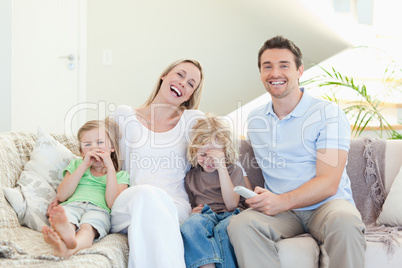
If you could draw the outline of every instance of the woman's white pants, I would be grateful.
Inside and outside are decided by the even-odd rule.
[[[111,217],[111,232],[120,232],[128,234],[129,250],[129,262],[128,267],[145,268],[160,268],[164,267],[169,268],[176,268],[185,267],[183,242],[180,231],[180,222],[184,221],[189,215],[191,209],[187,201],[176,201],[163,190],[157,187],[149,185],[136,185],[125,190],[118,196],[112,208]]]

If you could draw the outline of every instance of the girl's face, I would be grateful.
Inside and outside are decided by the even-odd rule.
[[[193,63],[184,62],[176,66],[167,74],[161,78],[163,80],[158,95],[161,95],[165,98],[171,103],[177,106],[190,99],[195,90],[199,85],[201,78],[201,74],[199,69]]]
[[[80,138],[81,152],[83,159],[88,151],[102,151],[110,154],[116,150],[111,146],[111,142],[108,136],[104,127],[94,129],[90,130],[83,132],[83,133]]]
[[[218,165],[223,164],[225,160],[225,157],[224,146],[217,143],[209,143],[205,145],[204,145],[197,149],[197,163],[202,167],[204,171],[210,173],[215,171],[218,167]]]

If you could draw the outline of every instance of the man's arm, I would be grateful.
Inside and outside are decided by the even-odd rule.
[[[335,149],[319,149],[317,152],[316,173],[316,177],[312,179],[293,191],[279,195],[273,193],[261,187],[256,187],[255,192],[260,195],[246,200],[246,203],[250,205],[250,207],[267,215],[275,215],[287,210],[300,208],[310,206],[320,202],[331,196],[336,194],[347,159],[347,151]]]

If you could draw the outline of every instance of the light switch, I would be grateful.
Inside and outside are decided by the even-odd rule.
[[[106,65],[111,65],[112,63],[112,51],[110,50],[103,50],[103,64]]]

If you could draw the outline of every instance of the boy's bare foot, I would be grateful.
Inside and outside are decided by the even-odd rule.
[[[64,210],[63,206],[59,205],[53,208],[50,212],[49,219],[49,221],[52,227],[57,233],[68,249],[72,249],[76,248],[77,244],[74,227],[69,223],[67,216]]]
[[[59,235],[52,229],[47,226],[43,226],[42,228],[42,232],[44,237],[45,242],[49,244],[53,249],[54,251],[54,255],[60,257],[69,257],[72,255],[72,251],[68,249],[63,241],[61,240]]]

